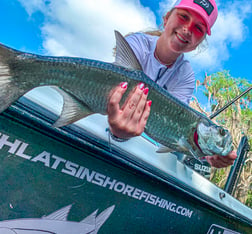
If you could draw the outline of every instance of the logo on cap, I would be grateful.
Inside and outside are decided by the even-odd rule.
[[[210,1],[208,0],[194,0],[194,3],[199,5],[200,6],[205,10],[208,15],[210,15],[214,9],[214,8]]]

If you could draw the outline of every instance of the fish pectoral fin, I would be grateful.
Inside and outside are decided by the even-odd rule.
[[[189,155],[192,155],[197,161],[199,157],[197,156],[193,148],[189,142],[183,137],[179,140],[178,144],[181,150],[183,151],[187,151],[191,154]]]
[[[64,207],[59,210],[56,211],[52,213],[47,216],[43,216],[42,219],[53,220],[66,221],[67,219],[67,217],[69,213],[72,206],[73,205],[69,205],[65,207]]]
[[[158,149],[157,148],[156,153],[167,153],[174,152],[174,150],[166,146],[162,145],[160,145]]]
[[[179,151],[190,151],[192,148],[188,142],[187,143],[186,139],[182,138],[178,140],[178,141],[171,144],[173,147],[174,148],[167,147],[169,146],[160,145],[157,151],[155,152],[160,153],[167,153]]]
[[[115,63],[113,64],[119,65],[125,67],[129,69],[136,70],[141,70],[142,72],[142,68],[141,65],[132,49],[128,43],[122,35],[117,31],[115,31],[116,43],[116,50]]]
[[[63,90],[57,87],[52,87],[61,94],[63,98],[63,107],[60,115],[56,122],[52,125],[55,127],[60,127],[65,126],[72,123],[77,121],[93,113],[90,109],[90,108],[85,105],[79,101],[74,97],[70,94]]]

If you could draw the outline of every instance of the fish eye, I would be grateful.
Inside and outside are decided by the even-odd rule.
[[[221,136],[225,136],[226,132],[225,129],[221,128],[219,128],[219,133]]]

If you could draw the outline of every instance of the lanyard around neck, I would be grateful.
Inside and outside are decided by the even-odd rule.
[[[156,83],[161,79],[168,69],[168,67],[164,68],[166,69],[160,68],[157,75],[157,76],[155,80]]]

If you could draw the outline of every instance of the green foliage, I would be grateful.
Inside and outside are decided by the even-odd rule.
[[[211,106],[211,110],[213,113],[247,89],[247,88],[252,87],[252,84],[248,82],[248,80],[240,78],[235,78],[230,75],[228,71],[223,71],[212,74],[205,84],[206,91],[204,93],[209,99],[209,103]],[[251,125],[252,117],[252,112],[251,108],[252,106],[251,102],[252,98],[252,93],[251,91],[245,95],[220,114],[215,120],[221,125],[226,125],[230,126],[230,122],[239,120],[241,123],[239,126],[242,133],[246,134],[249,138],[250,145],[252,142],[252,129]]]
[[[209,93],[211,94],[210,97],[210,102],[212,105],[216,105],[218,103],[223,101],[227,102],[234,98],[243,91],[248,88],[252,86],[246,79],[236,78],[231,77],[228,71],[222,71],[211,75],[211,80],[207,82],[207,91],[204,92],[205,95],[209,97]],[[251,92],[249,92],[243,97],[244,101],[246,99],[247,102],[251,102],[252,96]]]
[[[250,151],[248,154],[248,158],[246,166],[244,166],[236,193],[237,198],[252,208],[252,193],[251,189],[252,159],[252,111],[252,92],[249,92],[217,116],[214,120],[229,130],[232,135],[235,147],[237,147],[242,135],[246,135],[249,139]],[[219,109],[250,87],[252,87],[252,84],[245,79],[231,77],[228,71],[221,71],[206,77],[202,85],[203,85],[205,89],[204,93],[208,98],[212,113],[215,113]],[[211,181],[220,187],[223,188],[229,173],[229,168],[213,169],[211,177]]]
[[[225,169],[221,168],[223,169],[215,169],[214,174],[212,177],[211,181],[215,184],[217,184],[220,186],[218,187],[224,188],[224,184],[223,181],[225,181],[226,177],[226,173]]]
[[[252,207],[252,190],[250,190],[249,189],[248,194],[245,204],[246,205],[250,207]]]

